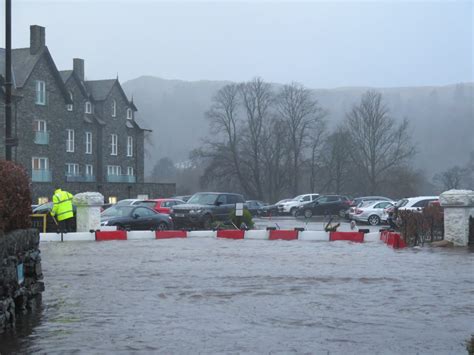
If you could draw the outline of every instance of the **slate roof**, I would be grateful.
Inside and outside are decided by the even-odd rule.
[[[147,123],[142,119],[140,117],[136,117],[135,115],[134,121],[137,126],[139,129],[147,131],[152,132],[152,129],[151,129],[147,127]]]
[[[87,89],[92,96],[96,101],[101,101],[105,100],[112,89],[113,85],[115,84],[117,80],[115,79],[109,79],[107,80],[106,80],[85,81],[85,85]]]
[[[39,51],[34,55],[30,55],[30,48],[20,48],[18,49],[12,49],[12,76],[14,87],[22,87],[25,83],[37,62],[41,57],[45,49]],[[0,74],[5,77],[5,57],[6,51],[2,48],[0,51]]]
[[[64,83],[66,83],[66,82],[72,74],[73,72],[73,70],[62,70],[64,71],[59,71],[59,73]]]

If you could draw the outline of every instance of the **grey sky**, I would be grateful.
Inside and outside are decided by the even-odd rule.
[[[151,1],[14,1],[13,8],[13,47],[25,47],[29,45],[29,24],[45,25],[47,43],[60,70],[72,68],[72,57],[83,57],[86,62],[86,76],[91,80],[118,76],[124,81],[143,75],[152,75],[170,79],[197,80],[246,80],[258,75],[268,81],[281,82],[297,81],[314,88],[349,86],[410,86],[447,84],[464,81],[474,81],[473,66],[473,17],[474,7],[472,1],[417,2],[399,1],[268,2],[258,1],[249,2]],[[1,20],[2,34],[4,26],[4,8],[2,4]],[[4,48],[3,34],[0,43]]]

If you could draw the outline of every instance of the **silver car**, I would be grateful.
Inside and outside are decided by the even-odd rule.
[[[373,201],[356,208],[352,218],[357,221],[367,223],[371,225],[378,225],[382,220],[382,216],[385,208],[392,207],[395,201]]]

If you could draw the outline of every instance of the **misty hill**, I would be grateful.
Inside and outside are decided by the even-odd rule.
[[[415,159],[415,167],[424,170],[429,178],[435,173],[458,164],[465,164],[471,151],[474,151],[474,82],[445,86],[388,88],[376,88],[383,96],[392,116],[397,118],[407,117],[410,121],[414,141],[418,146],[418,153]],[[151,170],[155,162],[162,157],[169,157],[176,162],[186,160],[190,151],[200,145],[201,139],[209,135],[209,126],[205,116],[214,93],[227,83],[223,81],[203,81],[191,82],[176,80],[167,80],[154,77],[144,76],[124,83],[123,86],[128,95],[132,95],[139,109],[138,114],[148,127],[152,129],[152,145],[148,144],[150,155],[146,162],[147,171]],[[350,87],[333,89],[315,89],[314,93],[323,108],[328,111],[328,123],[331,128],[343,120],[347,111],[360,100],[361,95],[370,88],[364,87]]]

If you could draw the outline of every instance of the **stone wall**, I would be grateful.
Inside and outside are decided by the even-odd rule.
[[[444,209],[445,240],[452,242],[455,246],[467,246],[469,242],[469,220],[470,216],[474,216],[474,191],[470,190],[454,190],[454,189],[442,193],[440,196],[440,201],[441,205]]]
[[[38,301],[41,300],[41,294],[44,290],[44,285],[42,281],[42,276],[41,259],[39,247],[39,232],[35,229],[29,229],[27,230],[18,230],[5,234],[0,231],[0,332],[9,327],[15,325],[16,314],[22,313],[34,308]]]

